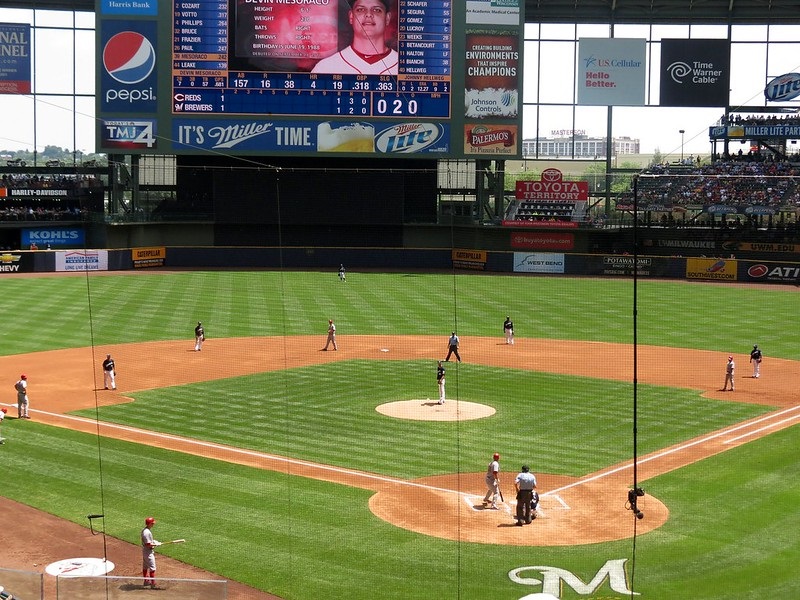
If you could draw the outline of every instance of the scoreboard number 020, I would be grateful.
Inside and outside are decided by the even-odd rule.
[[[419,107],[417,101],[412,98],[405,99],[403,98],[388,98],[382,97],[377,99],[375,106],[375,114],[383,116],[400,116],[417,115],[419,111]]]

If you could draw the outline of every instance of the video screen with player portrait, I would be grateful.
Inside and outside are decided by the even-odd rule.
[[[299,4],[277,3],[267,0],[237,0],[234,29],[235,53],[231,58],[232,68],[255,68],[266,71],[286,71],[353,74],[398,74],[397,33],[397,0],[340,0],[336,2],[313,4]]]

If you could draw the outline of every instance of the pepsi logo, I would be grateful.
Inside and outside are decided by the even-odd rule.
[[[139,83],[146,79],[154,70],[156,63],[156,55],[153,45],[146,37],[139,33],[130,31],[125,31],[116,34],[109,39],[103,50],[103,64],[106,71],[111,77],[120,83],[130,85]]]
[[[754,278],[758,278],[763,277],[768,273],[768,267],[762,264],[752,265],[748,270],[748,275]]]

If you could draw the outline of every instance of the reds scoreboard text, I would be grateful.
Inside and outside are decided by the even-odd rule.
[[[521,76],[522,0],[471,0],[465,3],[454,0],[260,0],[172,0],[157,3],[152,0],[98,0],[98,101],[98,147],[103,151],[201,153],[206,151],[248,154],[301,155],[324,153],[410,155],[438,158],[491,155],[513,158],[521,155],[519,95]]]
[[[450,118],[452,14],[450,0],[401,0],[397,3],[396,40],[399,63],[391,74],[326,74],[309,72],[317,61],[336,49],[336,42],[340,35],[339,3],[283,3],[272,0],[247,0],[237,4],[238,14],[231,14],[228,2],[217,0],[175,0],[174,5],[173,64],[172,78],[175,114],[200,113],[219,114]],[[263,71],[259,66],[267,68],[291,67],[287,72]],[[230,36],[232,24],[236,35]]]

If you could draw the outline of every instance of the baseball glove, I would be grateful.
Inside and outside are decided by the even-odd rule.
[[[201,336],[201,341],[205,341],[205,336],[203,336],[205,335]]]

